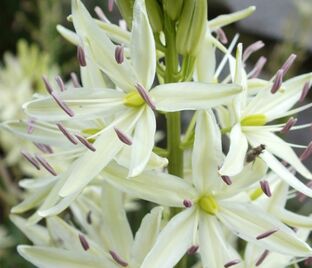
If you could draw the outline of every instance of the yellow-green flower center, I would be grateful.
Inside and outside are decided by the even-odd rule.
[[[252,114],[254,115],[250,115],[243,118],[240,123],[242,127],[243,126],[262,126],[266,124],[267,120],[266,116],[263,114]]]
[[[141,96],[138,91],[131,91],[124,97],[123,101],[126,106],[134,107],[138,107],[142,106],[145,102],[143,98]]]
[[[207,213],[213,215],[214,215],[218,212],[219,208],[219,207],[214,197],[210,195],[206,195],[206,196],[201,197],[198,202],[199,207]]]
[[[87,136],[92,136],[96,134],[103,129],[97,128],[87,128],[89,129],[84,129],[83,128],[82,133],[89,135]],[[95,139],[91,138],[86,137],[88,138],[87,139],[90,143],[94,143]]]

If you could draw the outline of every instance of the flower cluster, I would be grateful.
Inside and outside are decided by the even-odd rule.
[[[72,0],[72,13],[69,17],[76,31],[58,25],[58,31],[77,48],[77,58],[80,65],[81,82],[73,76],[73,85],[66,84],[57,76],[55,85],[43,78],[48,94],[37,93],[29,102],[22,104],[27,120],[3,122],[1,126],[12,133],[38,145],[37,152],[20,151],[40,174],[35,178],[22,180],[19,185],[26,190],[26,198],[12,209],[11,219],[35,245],[18,245],[18,252],[27,260],[39,267],[140,267],[144,268],[199,267],[215,268],[228,267],[284,267],[303,260],[309,265],[312,250],[306,241],[312,227],[312,217],[294,213],[285,207],[287,200],[297,196],[300,201],[312,196],[311,182],[304,183],[295,176],[297,172],[309,181],[312,177],[311,172],[301,163],[312,154],[312,142],[308,146],[287,143],[282,138],[288,131],[304,128],[311,125],[295,125],[297,113],[312,106],[308,104],[293,108],[296,104],[304,101],[311,85],[312,72],[284,81],[284,77],[296,57],[292,54],[270,80],[258,79],[266,59],[262,56],[252,70],[247,72],[246,62],[251,54],[264,46],[261,40],[244,49],[236,35],[229,45],[222,27],[251,15],[256,9],[252,7],[207,21],[207,0],[134,0],[120,0],[116,2],[124,19],[119,26],[110,23],[100,8],[94,8],[99,20],[92,17],[80,0]],[[134,237],[126,214],[131,210],[141,210],[140,199],[157,205],[144,217]],[[155,146],[163,134],[158,132],[157,118],[166,117],[166,149]],[[185,134],[181,134],[181,111],[194,111]],[[14,214],[30,211],[34,212],[27,220]],[[223,148],[222,136],[230,141],[229,149]],[[291,147],[304,148],[299,158]],[[215,53],[223,53],[223,58],[219,63]],[[109,1],[109,8],[113,8],[114,1]],[[38,224],[44,218],[47,225]]]

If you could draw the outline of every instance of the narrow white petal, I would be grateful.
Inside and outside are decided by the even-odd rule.
[[[145,105],[144,110],[135,127],[131,153],[129,172],[129,176],[132,177],[136,176],[142,172],[147,164],[151,156],[152,150],[154,146],[154,141],[156,129],[156,121],[154,113],[151,108]]]
[[[223,158],[221,140],[221,134],[212,111],[208,112],[200,111],[197,116],[195,132],[194,146],[192,156],[193,181],[198,191],[206,192],[212,188],[214,189],[220,185],[221,185],[217,170],[222,162]]]
[[[305,216],[297,214],[293,212],[289,211],[285,209],[277,209],[273,211],[274,215],[280,219],[281,221],[290,226],[298,228],[306,228],[311,229],[312,227],[312,217],[310,216]]]
[[[220,224],[214,216],[209,216],[208,214],[200,213],[199,230],[199,247],[201,259],[204,267],[215,268],[220,268],[230,261],[237,259],[240,260],[239,254],[232,248],[230,244],[225,237],[224,232],[221,227]],[[234,266],[237,267],[243,267],[239,264]]]
[[[183,207],[183,200],[192,200],[196,199],[197,194],[194,188],[189,183],[182,179],[172,175],[154,171],[145,171],[138,176],[127,180],[127,170],[115,164],[109,164],[103,173],[104,179],[117,188],[133,196],[159,204],[166,206]]]
[[[133,67],[138,77],[138,81],[147,89],[151,87],[154,80],[155,73],[156,67],[156,51],[154,38],[153,34],[146,11],[145,2],[144,0],[136,0],[134,4],[133,11],[132,31],[131,42],[131,59]]]
[[[175,111],[188,110],[195,110],[206,109],[220,105],[225,104],[231,100],[236,94],[240,93],[242,89],[239,85],[231,84],[216,84],[210,83],[188,82],[181,83],[172,83],[156,86],[150,93],[156,105],[157,110],[171,112]]]
[[[71,43],[75,45],[78,45],[80,41],[79,38],[79,36],[74,32],[66,28],[61,25],[57,25],[56,30],[57,28],[58,33],[64,38]]]
[[[51,268],[56,268],[54,267],[63,268],[97,268],[118,267],[114,263],[107,258],[102,257],[94,258],[95,257],[84,252],[70,251],[59,248],[44,247],[32,246],[26,246],[22,245],[17,248],[19,254],[27,260],[38,267]]]
[[[221,209],[217,216],[223,224],[237,235],[243,239],[258,245],[266,249],[278,252],[286,255],[305,256],[311,256],[312,250],[306,243],[298,238],[293,230],[288,227],[266,212],[251,204],[243,203],[237,203],[222,201],[222,203],[220,202]],[[257,236],[273,229],[278,229],[278,231],[268,237],[261,239],[256,239]]]
[[[231,176],[236,175],[240,172],[242,171],[245,161],[246,154],[248,149],[248,143],[245,134],[243,133],[242,132],[240,124],[236,124],[232,129],[230,135],[230,148],[221,169],[219,170],[220,174],[225,175]]]
[[[161,225],[161,221],[163,209],[162,207],[156,207],[148,214],[144,217],[141,223],[139,230],[136,232],[135,239],[132,249],[132,254],[135,264],[139,266],[143,261],[147,254],[150,250],[154,244],[157,238],[160,231]]]
[[[163,230],[161,232],[157,239],[155,244],[145,259],[141,267],[142,268],[172,268],[182,257],[190,246],[192,246],[192,242],[194,226],[198,222],[195,222],[195,213],[198,213],[194,207],[193,209],[186,209],[182,212],[173,217]]]

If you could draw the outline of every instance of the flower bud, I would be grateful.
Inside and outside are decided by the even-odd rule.
[[[176,1],[168,0],[163,0],[163,8],[165,12],[166,12],[170,19],[174,21],[178,19],[180,16],[183,5],[184,0],[174,0]]]
[[[176,40],[176,46],[177,50],[182,56],[187,54],[193,56],[197,55],[205,33],[207,17],[207,0],[184,0],[184,3],[178,26]]]
[[[160,32],[163,30],[163,12],[157,0],[145,0],[146,5],[146,9],[148,14],[149,19],[153,32],[159,33]]]
[[[132,27],[133,12],[134,0],[116,0],[116,3],[121,14],[123,18],[127,23],[129,29],[133,28]]]

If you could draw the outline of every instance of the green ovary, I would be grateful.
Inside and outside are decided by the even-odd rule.
[[[199,207],[207,213],[211,215],[215,215],[218,212],[219,208],[219,207],[214,197],[210,195],[208,195],[200,198],[198,202]]]
[[[145,102],[144,100],[137,91],[131,91],[124,97],[123,101],[126,106],[134,107],[138,107],[142,106]]]
[[[240,123],[242,127],[243,126],[262,126],[266,124],[267,120],[266,116],[263,114],[253,114],[255,115],[250,115],[243,118]]]

